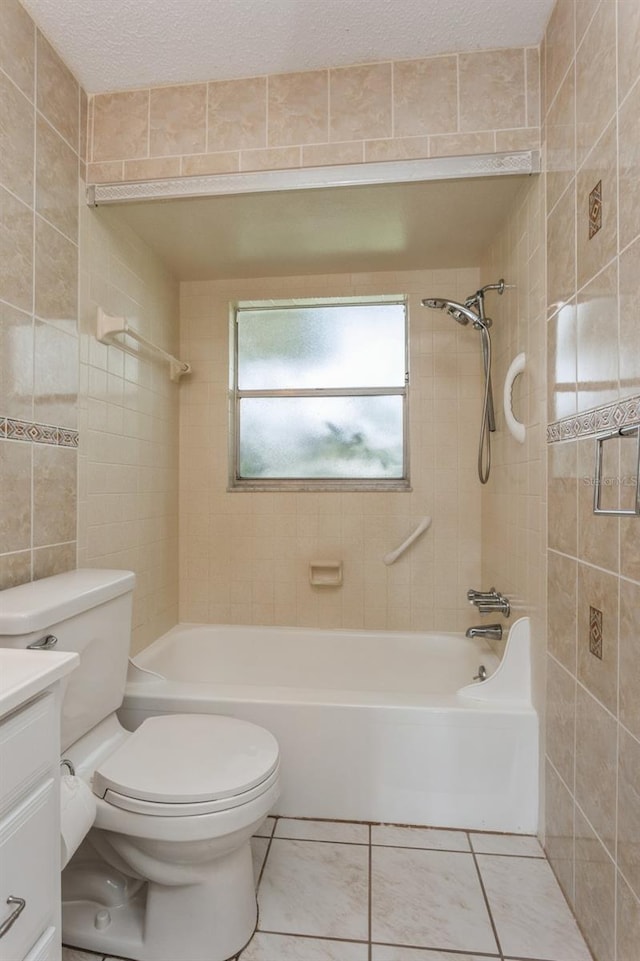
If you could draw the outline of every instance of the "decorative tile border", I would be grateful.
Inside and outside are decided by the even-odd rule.
[[[23,421],[5,417],[0,419],[0,439],[7,440],[15,440],[73,448],[79,448],[79,431],[68,428]]]
[[[640,423],[640,394],[612,404],[600,407],[556,421],[547,426],[547,442],[551,443],[595,435],[603,431],[610,430]]]

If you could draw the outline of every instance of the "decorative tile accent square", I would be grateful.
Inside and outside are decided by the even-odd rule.
[[[589,648],[591,653],[601,660],[603,656],[603,646],[602,623],[603,616],[601,611],[594,607],[590,606],[589,611]]]
[[[602,228],[602,181],[599,181],[589,195],[589,239],[592,239],[595,234]]]

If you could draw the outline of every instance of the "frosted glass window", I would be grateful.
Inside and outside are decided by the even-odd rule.
[[[407,371],[407,327],[405,299],[399,297],[337,301],[238,305],[234,316],[233,451],[232,487],[269,488],[300,486],[378,488],[408,488],[406,447]]]

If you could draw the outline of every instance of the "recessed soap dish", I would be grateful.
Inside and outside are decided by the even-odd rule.
[[[337,587],[341,586],[343,578],[343,568],[342,561],[312,561],[309,565],[309,578],[311,586],[322,587]]]

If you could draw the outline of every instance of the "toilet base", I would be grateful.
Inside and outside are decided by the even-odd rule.
[[[129,900],[116,906],[102,904],[96,901],[62,901],[62,942],[78,948],[108,955],[116,955],[141,961],[227,961],[238,953],[252,937],[257,923],[257,910],[250,845],[246,843],[210,864],[199,883],[181,886],[168,886],[149,881]],[[111,869],[105,863],[98,868],[108,874]]]

